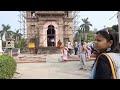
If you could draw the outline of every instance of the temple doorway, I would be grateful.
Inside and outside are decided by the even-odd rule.
[[[55,30],[53,25],[49,25],[48,27],[47,34],[47,44],[48,48],[50,46],[55,46]]]

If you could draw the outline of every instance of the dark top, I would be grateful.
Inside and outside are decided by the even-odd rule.
[[[94,79],[113,79],[112,73],[111,69],[110,64],[107,57],[105,55],[101,55],[98,59],[96,69],[95,75]]]

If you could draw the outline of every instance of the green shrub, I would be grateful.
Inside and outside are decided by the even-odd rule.
[[[16,62],[13,57],[12,57],[8,55],[1,55],[0,58],[0,79],[12,79],[14,74],[16,70]]]

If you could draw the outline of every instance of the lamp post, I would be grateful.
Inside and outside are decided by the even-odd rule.
[[[119,38],[119,43],[120,41],[120,11],[118,11],[118,26]]]

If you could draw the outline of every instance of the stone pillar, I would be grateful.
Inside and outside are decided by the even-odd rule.
[[[63,18],[59,18],[58,21],[58,34],[57,34],[59,39],[60,39],[63,45],[64,45],[64,38],[63,40],[64,36],[64,34],[63,36],[64,32],[63,28],[64,30],[63,25]]]
[[[69,31],[68,35],[69,33],[69,37],[72,44],[73,42],[73,26],[71,25],[73,25],[71,21],[69,27],[68,33]]]
[[[42,31],[43,29],[42,34],[43,32],[43,38],[42,42],[44,47],[47,47],[47,33],[48,27],[43,27]]]
[[[59,34],[59,30],[58,26],[56,26],[54,27],[55,31],[55,44],[57,48],[57,43],[60,38]]]
[[[43,46],[44,42],[43,44],[43,36],[44,38],[43,29],[43,25],[39,25],[39,45],[40,47]]]

